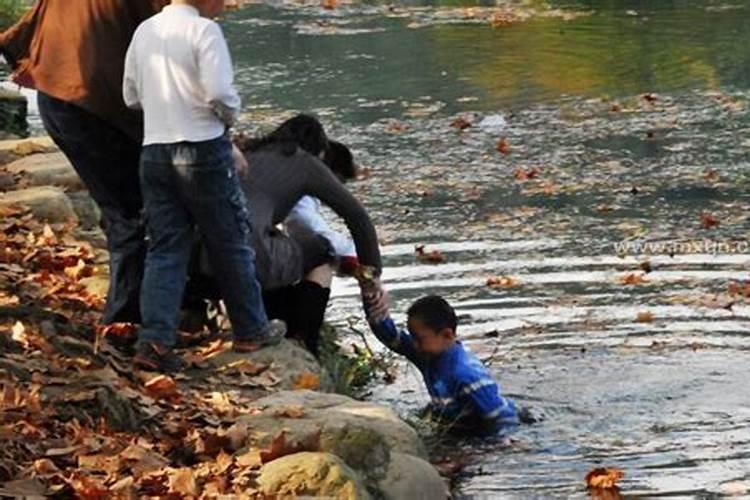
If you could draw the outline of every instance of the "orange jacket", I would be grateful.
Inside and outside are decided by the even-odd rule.
[[[0,35],[0,51],[14,68],[13,80],[22,86],[36,89],[58,99],[75,104],[105,120],[139,141],[142,136],[142,118],[140,113],[126,108],[122,96],[122,81],[125,55],[135,29],[143,21],[160,11],[169,0],[38,0],[26,15],[16,24]]]

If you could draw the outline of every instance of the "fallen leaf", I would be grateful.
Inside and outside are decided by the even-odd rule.
[[[294,386],[294,390],[316,390],[320,388],[320,379],[319,375],[310,372],[306,372],[299,375],[296,380]]]
[[[20,344],[25,348],[27,348],[31,346],[28,336],[27,337],[25,326],[19,321],[17,321],[12,328],[12,339]]]
[[[586,483],[589,488],[609,489],[616,488],[617,483],[624,477],[624,473],[620,469],[612,468],[595,468],[586,475],[585,480]]]
[[[437,250],[426,251],[424,245],[419,245],[415,247],[415,253],[418,261],[425,263],[436,264],[443,263],[445,260],[445,258],[441,252]]]
[[[269,368],[268,364],[255,363],[247,359],[243,359],[228,364],[222,367],[219,371],[226,371],[244,373],[253,376],[261,373]]]
[[[292,406],[288,406],[276,409],[273,413],[274,416],[284,418],[290,418],[294,419],[301,418],[305,417],[306,413],[304,407],[300,405],[294,405]]]
[[[174,379],[166,375],[159,375],[146,382],[144,386],[148,394],[155,399],[167,399],[178,395],[177,385]]]
[[[508,155],[510,153],[511,149],[509,144],[506,138],[502,137],[496,144],[496,150],[499,152],[504,155]]]
[[[519,281],[511,277],[503,276],[495,276],[487,279],[486,286],[493,288],[513,288],[519,285]]]
[[[536,178],[540,174],[540,169],[534,167],[526,169],[522,168],[518,168],[514,170],[513,175],[515,179],[520,181],[524,181]]]
[[[305,436],[297,442],[291,442],[287,440],[287,431],[283,430],[273,438],[269,449],[260,451],[261,462],[264,464],[288,455],[305,451],[319,451],[320,447],[320,442],[321,430],[319,429],[310,434]]]
[[[19,143],[13,148],[12,153],[18,156],[28,156],[34,154],[47,152],[47,148],[43,145],[40,144],[33,141],[24,141]]]
[[[198,485],[193,470],[186,467],[177,469],[173,469],[168,472],[168,480],[170,491],[184,496],[193,497],[197,497],[199,493]]]
[[[473,123],[464,117],[457,117],[450,125],[451,127],[460,130],[464,130],[471,127]]]
[[[77,280],[88,277],[92,276],[94,271],[93,267],[89,266],[80,258],[75,266],[73,266],[64,268],[64,274],[72,279]]]
[[[34,471],[37,475],[41,475],[43,476],[56,474],[60,472],[59,468],[52,461],[48,459],[39,459],[33,462],[33,467]]]
[[[654,314],[648,311],[638,312],[636,319],[637,322],[642,323],[646,323],[653,322],[654,320]]]
[[[709,213],[703,213],[701,216],[701,224],[704,229],[709,229],[713,227],[718,226],[720,223],[716,217]]]
[[[337,6],[338,4],[338,0],[321,0],[321,7],[322,7],[327,10],[334,10]]]
[[[709,182],[716,182],[720,180],[720,177],[717,171],[712,169],[708,169],[704,174],[704,179]]]
[[[649,281],[644,277],[646,273],[629,273],[620,277],[620,282],[625,285],[636,285],[646,283]]]

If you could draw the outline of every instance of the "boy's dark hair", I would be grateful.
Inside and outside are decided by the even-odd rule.
[[[454,309],[450,306],[446,300],[439,296],[431,295],[419,299],[411,305],[407,312],[408,318],[414,318],[418,319],[427,327],[437,332],[446,328],[450,328],[455,332],[457,325],[457,318]]]
[[[353,160],[353,156],[349,148],[342,143],[333,140],[329,140],[327,149],[324,157],[324,161],[336,176],[344,182],[354,179],[357,174],[357,168]]]
[[[269,146],[278,146],[284,155],[292,156],[298,147],[316,157],[322,152],[327,150],[329,145],[323,126],[318,119],[311,115],[299,114],[281,124],[276,130],[265,136],[258,138],[241,138],[236,141],[240,150],[244,152],[254,152]]]

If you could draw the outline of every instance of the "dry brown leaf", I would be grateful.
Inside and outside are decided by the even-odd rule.
[[[709,213],[703,213],[701,216],[701,226],[705,229],[709,229],[713,227],[718,226],[720,223],[716,217]]]
[[[297,442],[291,442],[287,440],[287,431],[283,430],[272,439],[269,450],[260,450],[260,457],[263,464],[267,463],[282,457],[288,455],[305,451],[320,451],[320,440],[321,432],[318,428],[315,432],[305,436]]]
[[[25,348],[29,348],[31,345],[28,335],[26,333],[26,329],[24,325],[19,321],[17,321],[12,328],[12,339],[16,342],[20,344]]]
[[[450,125],[451,127],[460,130],[464,130],[471,127],[473,123],[464,117],[457,117]]]
[[[151,379],[144,384],[144,386],[149,396],[153,397],[155,399],[167,399],[175,397],[179,394],[175,380],[169,376],[165,375],[160,375]]]
[[[13,148],[12,153],[18,156],[28,156],[34,154],[40,153],[44,153],[48,150],[45,146],[40,144],[33,141],[28,140],[19,143]]]
[[[280,408],[274,410],[273,415],[277,417],[288,418],[296,419],[305,417],[306,413],[304,407],[300,405],[293,405]]]
[[[425,246],[423,245],[416,245],[415,248],[415,254],[418,261],[425,263],[433,264],[437,264],[445,262],[445,258],[443,254],[438,250],[426,251]]]
[[[294,390],[303,390],[307,389],[312,390],[316,390],[320,388],[320,377],[316,373],[306,372],[299,375],[296,380],[294,386]]]
[[[536,167],[532,167],[527,169],[523,168],[518,168],[514,170],[513,175],[516,180],[520,181],[524,181],[537,178],[541,171]]]
[[[636,285],[646,283],[649,281],[645,277],[645,273],[629,273],[620,277],[620,282],[625,285]]]
[[[194,471],[190,468],[185,467],[177,469],[171,469],[168,473],[168,479],[170,492],[177,493],[183,496],[192,497],[196,497],[200,494]]]
[[[493,277],[489,277],[486,282],[486,286],[497,289],[498,288],[511,288],[519,286],[519,281],[511,277],[503,276],[495,276]]]
[[[220,371],[227,371],[243,373],[253,376],[258,375],[268,369],[270,365],[267,364],[255,363],[247,359],[243,359],[228,364],[222,367]]]
[[[589,488],[609,489],[616,488],[619,481],[624,477],[624,473],[622,470],[614,468],[596,468],[588,473],[585,478],[586,483]]]
[[[649,311],[642,311],[637,314],[636,321],[640,323],[646,323],[653,322],[654,320],[654,314]]]
[[[496,150],[500,153],[504,155],[508,155],[511,151],[510,145],[505,137],[502,137],[496,144]]]

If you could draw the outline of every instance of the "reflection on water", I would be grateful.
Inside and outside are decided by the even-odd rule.
[[[543,423],[522,428],[507,446],[464,441],[461,446],[474,455],[459,483],[460,494],[478,498],[543,498],[584,497],[583,476],[598,465],[621,467],[626,473],[622,491],[633,496],[704,497],[750,481],[750,396],[745,382],[750,376],[750,304],[740,295],[727,293],[730,281],[748,279],[748,221],[750,47],[747,43],[750,13],[743,2],[688,1],[653,2],[603,1],[553,2],[554,6],[589,14],[572,20],[540,18],[504,28],[449,18],[434,9],[348,5],[335,10],[257,6],[231,14],[226,25],[246,103],[248,128],[267,127],[289,112],[312,109],[323,117],[331,134],[351,144],[373,176],[352,186],[374,215],[383,244],[386,277],[398,321],[412,299],[428,292],[445,294],[462,314],[461,338],[490,363],[507,393],[545,416]],[[428,401],[416,370],[405,366],[396,384],[376,388],[373,397],[408,413]],[[329,317],[334,322],[360,313],[355,284],[338,281]],[[414,261],[414,244],[425,244],[446,256],[443,265],[426,265]],[[651,255],[615,243],[645,241],[668,245]],[[516,287],[492,289],[485,285],[489,276],[512,276]],[[449,126],[459,115],[473,125],[461,131]],[[652,271],[629,285],[627,276],[643,269]],[[500,137],[505,137],[509,155],[495,150]],[[704,241],[726,244],[718,252]]]

